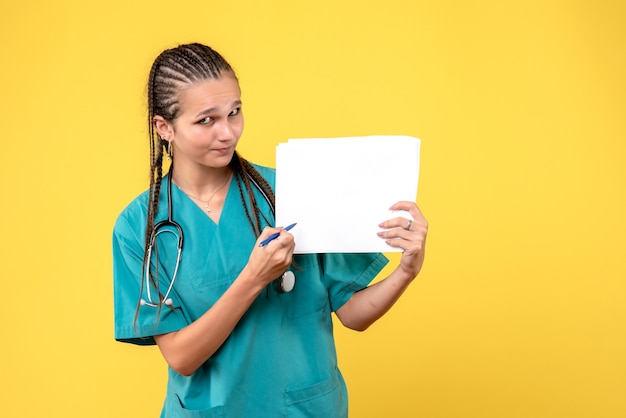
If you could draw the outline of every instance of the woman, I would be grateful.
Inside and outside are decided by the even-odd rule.
[[[418,274],[423,262],[427,223],[414,202],[398,202],[390,209],[407,211],[414,220],[395,218],[381,223],[380,237],[403,251],[399,265],[387,278],[367,287],[388,261],[380,254],[325,254],[293,255],[294,237],[282,228],[272,228],[274,170],[249,163],[237,154],[236,147],[243,130],[242,105],[238,81],[232,68],[219,53],[201,44],[187,44],[162,52],[153,63],[148,84],[148,119],[151,148],[151,180],[149,189],[128,205],[119,217],[114,228],[113,247],[115,314],[115,339],[136,344],[157,344],[169,367],[168,386],[162,416],[233,417],[347,417],[347,391],[337,365],[331,318],[332,311],[348,329],[365,330],[391,307]],[[280,278],[288,269],[297,275],[296,287],[289,293],[280,291]],[[172,162],[168,175],[162,175],[164,152]],[[184,237],[182,256],[178,257],[177,245],[180,232]],[[180,224],[180,231],[172,224],[158,225],[169,218]],[[275,233],[278,237],[262,247],[261,242]],[[155,226],[160,233],[153,238]]]

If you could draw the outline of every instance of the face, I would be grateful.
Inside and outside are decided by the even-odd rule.
[[[177,166],[188,165],[195,165],[201,168],[221,168],[227,166],[231,160],[238,142],[243,130],[243,115],[241,111],[241,95],[238,83],[234,76],[228,74],[224,74],[218,79],[207,80],[190,86],[181,91],[179,96],[180,110],[179,115],[171,124],[159,117],[155,117],[155,125],[160,135],[164,138],[171,141],[175,160]]]

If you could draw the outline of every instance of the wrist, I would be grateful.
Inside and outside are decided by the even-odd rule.
[[[397,280],[403,284],[409,284],[416,278],[419,273],[419,268],[412,266],[406,266],[401,264],[396,268]]]
[[[256,293],[260,293],[265,286],[264,282],[260,279],[260,275],[252,269],[248,263],[241,272],[238,277],[236,281],[240,283],[249,289]]]

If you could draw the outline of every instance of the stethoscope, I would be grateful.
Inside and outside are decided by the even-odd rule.
[[[173,218],[172,183],[172,167],[171,165],[168,173],[167,196],[167,219],[161,221],[156,224],[152,230],[147,250],[146,259],[144,263],[144,278],[147,291],[147,300],[140,298],[140,305],[157,308],[163,305],[172,306],[174,301],[169,297],[177,276],[182,254],[184,236],[182,228]],[[163,297],[158,297],[156,301],[152,299],[150,287],[150,267],[152,250],[158,236],[164,233],[169,233],[173,235],[177,238],[177,252],[175,268],[167,290]],[[290,292],[295,287],[295,275],[291,270],[287,270],[281,277],[275,280],[275,287],[278,293],[283,293]],[[268,204],[275,218],[275,210],[274,205],[255,179],[248,175],[248,178],[260,192]]]

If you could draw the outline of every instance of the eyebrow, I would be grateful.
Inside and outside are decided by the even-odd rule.
[[[210,108],[202,111],[196,115],[196,118],[214,113],[219,109],[215,107],[214,108]],[[236,100],[238,101],[234,101],[231,105],[231,109],[232,108],[238,107],[242,105],[242,101],[240,100]]]

